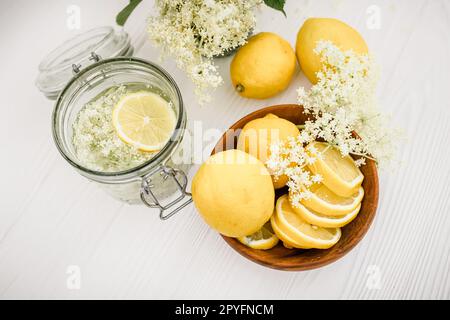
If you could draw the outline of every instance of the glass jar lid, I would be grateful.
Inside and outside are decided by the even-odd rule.
[[[111,27],[99,27],[77,35],[63,43],[48,54],[39,65],[39,73],[36,82],[36,86],[50,99],[55,99],[72,77],[80,70],[96,62],[100,58],[112,58],[122,56],[131,56],[133,52],[129,35],[124,31],[116,31]]]

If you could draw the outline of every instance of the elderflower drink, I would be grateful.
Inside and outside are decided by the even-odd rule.
[[[123,171],[137,166],[153,158],[157,151],[143,151],[131,144],[124,142],[119,136],[113,124],[112,117],[114,108],[122,98],[139,90],[145,92],[141,84],[128,84],[126,85],[114,86],[102,92],[83,106],[79,112],[73,124],[73,135],[72,139],[76,155],[80,162],[88,168],[92,170],[103,172],[114,172]],[[171,107],[169,102],[167,107]]]
[[[57,101],[53,115],[53,133],[57,147],[65,159],[82,175],[97,183],[111,195],[116,198],[129,203],[143,203],[151,207],[160,208],[160,217],[164,219],[175,213],[191,201],[190,194],[186,192],[187,178],[185,173],[191,165],[190,146],[184,137],[186,132],[186,114],[180,92],[174,80],[161,68],[147,61],[126,57],[102,60],[76,74],[63,90]]]

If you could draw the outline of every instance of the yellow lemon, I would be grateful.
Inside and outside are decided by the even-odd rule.
[[[271,97],[281,92],[287,88],[293,77],[296,65],[296,60],[294,51],[288,42],[276,34],[268,32],[262,32],[250,38],[247,43],[238,50],[231,63],[230,67],[230,71],[232,83],[236,91],[243,97],[258,99],[263,99]]]
[[[265,115],[265,117],[253,120],[246,124],[240,133],[237,145],[237,149],[244,151],[256,157],[265,163],[270,155],[270,144],[281,141],[286,141],[288,137],[295,137],[300,133],[299,130],[295,124],[289,121],[272,114]],[[278,180],[273,179],[274,187],[277,189],[285,186],[288,180],[287,176],[281,176]]]
[[[273,177],[272,177],[274,188],[277,189],[283,188],[287,183],[289,180],[289,179],[286,175],[282,175],[276,179]]]
[[[238,241],[251,248],[261,250],[266,250],[270,249],[274,247],[279,243],[279,239],[272,229],[270,222],[267,222],[261,229],[254,233],[248,236],[238,238]]]
[[[316,73],[322,69],[322,64],[318,55],[314,53],[318,41],[323,40],[327,40],[332,42],[342,50],[346,51],[351,49],[357,54],[368,54],[368,48],[362,36],[353,28],[340,20],[329,18],[311,18],[306,20],[298,32],[296,44],[296,53],[301,68],[305,75],[313,84],[317,83]]]
[[[237,238],[249,235],[260,230],[269,219],[273,212],[275,195],[270,175],[262,162],[249,154],[239,150],[227,150],[211,156],[199,169],[193,179],[192,186],[192,196],[196,207],[206,223],[223,235]]]
[[[306,148],[306,151],[313,157],[318,154],[320,154],[312,164],[308,165],[308,168],[315,174],[320,174],[323,179],[322,183],[328,188],[336,194],[343,197],[349,197],[357,192],[362,183],[364,177],[362,173],[359,169],[350,155],[343,157],[338,149],[327,143],[314,141],[310,143]]]

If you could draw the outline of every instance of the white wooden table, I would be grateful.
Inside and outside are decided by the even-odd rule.
[[[47,52],[68,37],[96,26],[113,25],[115,15],[128,1],[21,1],[0,3],[1,64],[0,81],[1,94],[0,265],[0,298],[18,298],[270,298],[279,299],[370,298],[429,298],[450,299],[450,148],[450,0],[359,1],[287,0],[287,17],[263,7],[258,14],[258,30],[276,32],[294,44],[297,31],[305,18],[311,16],[334,17],[344,20],[360,30],[383,69],[379,89],[380,101],[386,111],[392,112],[394,123],[403,128],[407,138],[399,153],[402,166],[395,170],[381,173],[379,209],[374,223],[363,241],[344,258],[326,267],[308,272],[283,272],[264,268],[243,258],[226,245],[218,234],[207,227],[191,205],[170,221],[161,223],[156,212],[142,206],[128,206],[113,200],[74,171],[59,155],[52,140],[50,122],[53,103],[45,98],[34,85],[38,64]],[[246,100],[233,93],[228,74],[229,58],[218,60],[225,83],[214,94],[215,101],[202,109],[195,101],[191,84],[170,59],[161,64],[174,76],[180,86],[191,120],[202,120],[204,128],[224,129],[247,113],[272,104],[295,102],[295,89],[306,81],[300,71],[286,92],[268,101]],[[126,27],[137,49],[136,56],[157,62],[159,51],[146,40],[145,18],[152,10],[152,1],[145,1],[132,16]],[[80,9],[80,30],[74,30],[71,18]],[[373,18],[378,9],[381,18],[379,26]],[[209,152],[212,140],[205,144],[205,152]],[[193,167],[190,176],[197,170]]]

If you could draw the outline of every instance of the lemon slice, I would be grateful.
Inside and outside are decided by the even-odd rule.
[[[344,216],[354,211],[360,203],[364,195],[364,190],[361,186],[351,197],[344,197],[337,195],[324,185],[320,183],[321,184],[314,184],[308,188],[312,194],[310,198],[304,199],[301,200],[301,204],[316,212],[326,216]]]
[[[303,219],[294,211],[290,205],[288,196],[284,195],[277,200],[276,207],[276,211],[277,225],[283,230],[285,234],[289,236],[295,244],[307,248],[325,249],[329,248],[338,242],[341,236],[341,232],[340,228],[325,228],[310,224]]]
[[[240,242],[249,247],[254,249],[267,250],[272,248],[278,244],[279,240],[277,236],[274,232],[269,221],[259,230],[251,235],[237,238]]]
[[[176,122],[176,118],[175,113],[168,102],[158,95],[147,90],[128,94],[121,98],[114,108],[112,118],[113,125],[120,139],[126,143],[134,146],[140,150],[145,151],[160,151],[169,140],[175,128]]]
[[[279,223],[277,218],[275,214],[271,217],[270,221],[273,229],[275,233],[278,237],[283,243],[284,246],[289,249],[295,248],[304,249],[309,249],[309,248],[302,246],[298,244],[288,235],[279,227]]]
[[[324,180],[321,182],[336,194],[345,197],[349,197],[358,191],[358,189],[362,183],[364,177],[350,155],[343,157],[338,149],[323,142],[315,142],[310,143],[306,148],[306,151],[313,156],[316,152],[322,154],[321,158],[317,157],[315,162],[307,167],[315,174],[320,174]]]
[[[297,206],[292,208],[299,216],[309,223],[317,226],[329,228],[343,227],[352,221],[356,217],[360,210],[362,204],[360,204],[351,212],[345,215],[341,216],[326,216],[304,206],[301,203]]]

